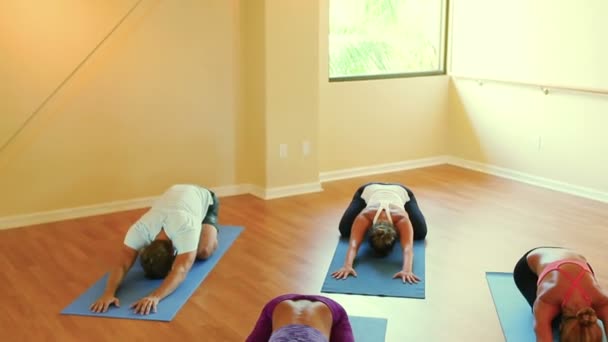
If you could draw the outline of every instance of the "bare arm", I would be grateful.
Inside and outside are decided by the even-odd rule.
[[[403,282],[416,283],[420,281],[420,278],[413,273],[413,262],[414,258],[413,245],[413,228],[411,222],[406,214],[395,223],[396,228],[399,232],[400,240],[403,252],[403,259],[402,270],[394,275],[393,278],[400,278]]]
[[[412,272],[413,259],[414,255],[413,250],[413,228],[411,222],[407,216],[396,222],[396,226],[399,232],[400,237],[400,241],[403,251],[403,262],[402,271],[407,272]]]
[[[108,294],[115,295],[115,292],[123,280],[125,275],[132,266],[137,257],[137,251],[125,245],[123,245],[120,252],[121,258],[118,266],[114,269],[112,271],[110,275],[106,286],[105,293]]]
[[[553,342],[552,321],[558,314],[561,309],[557,306],[545,303],[541,300],[537,299],[534,303],[533,309],[534,313],[534,329],[536,336],[537,342]]]
[[[159,301],[163,299],[174,291],[183,281],[186,277],[194,262],[196,257],[196,251],[193,251],[177,255],[175,259],[171,270],[158,288],[147,296],[143,298],[130,306],[134,308],[135,313],[145,314],[149,314],[150,311],[155,312]]]
[[[94,312],[106,312],[111,304],[119,306],[119,300],[115,297],[115,293],[124,278],[125,275],[132,266],[137,257],[137,250],[131,248],[123,244],[120,253],[120,259],[118,264],[111,272],[108,278],[104,293],[99,297],[97,301],[90,306],[90,310]]]
[[[354,221],[349,242],[349,246],[346,258],[344,265],[346,267],[352,267],[359,248],[362,242],[364,236],[371,223],[369,219],[363,215],[358,215]]]
[[[359,214],[354,221],[349,241],[349,245],[343,267],[339,270],[332,273],[332,276],[337,279],[346,279],[350,273],[356,277],[356,273],[353,268],[353,264],[357,254],[359,248],[361,244],[366,232],[371,224],[371,220],[363,215],[364,214]]]

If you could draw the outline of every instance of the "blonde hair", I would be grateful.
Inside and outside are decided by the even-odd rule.
[[[590,307],[579,310],[574,316],[568,316],[564,315],[560,327],[560,342],[602,342],[602,331],[600,327],[597,323],[597,317],[595,311]]]
[[[386,221],[379,221],[372,226],[369,237],[369,241],[372,247],[377,254],[381,256],[385,256],[389,254],[393,247],[396,241],[397,233],[394,227],[390,222]]]

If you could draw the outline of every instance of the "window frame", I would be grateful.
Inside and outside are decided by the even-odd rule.
[[[442,3],[442,18],[443,28],[441,29],[443,42],[440,45],[442,49],[440,68],[439,70],[416,72],[400,72],[380,74],[359,75],[351,76],[343,76],[331,77],[329,74],[329,66],[328,69],[328,82],[335,82],[359,81],[372,80],[377,80],[401,78],[423,77],[432,76],[447,75],[448,43],[448,36],[450,0],[440,0]],[[328,51],[330,51],[330,42],[328,38]],[[328,52],[328,67],[330,62]],[[331,27],[330,22],[328,22],[328,28]],[[328,21],[331,20],[331,16],[328,16]],[[329,5],[331,0],[327,0]],[[420,0],[424,2],[428,0]]]

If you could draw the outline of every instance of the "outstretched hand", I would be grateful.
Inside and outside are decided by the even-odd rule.
[[[343,267],[339,269],[339,270],[332,273],[332,277],[338,279],[345,279],[350,275],[357,277],[357,274],[355,270],[351,267]]]
[[[113,295],[106,295],[104,294],[95,302],[90,306],[90,310],[95,313],[105,313],[109,309],[110,305],[114,304],[116,307],[120,307],[119,299],[117,298]]]
[[[404,283],[406,282],[412,284],[420,282],[420,278],[416,276],[413,272],[400,271],[393,276],[393,279],[398,278],[400,278],[403,282]]]
[[[153,296],[147,296],[132,304],[130,308],[134,308],[134,312],[137,314],[148,315],[151,311],[156,314],[157,310],[157,306],[159,302],[160,298]]]

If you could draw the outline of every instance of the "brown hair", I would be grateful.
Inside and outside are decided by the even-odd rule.
[[[144,271],[145,276],[152,279],[160,279],[166,277],[171,269],[175,256],[172,243],[168,240],[156,240],[142,250],[140,257],[140,262]]]
[[[595,312],[591,307],[587,307],[580,310],[574,315],[569,316],[564,314],[560,327],[560,342],[602,342],[602,331],[600,327],[597,323],[597,317]]]
[[[369,241],[374,251],[380,256],[385,256],[389,254],[393,247],[396,241],[397,237],[397,233],[393,225],[386,221],[379,221],[372,226],[369,237]]]

